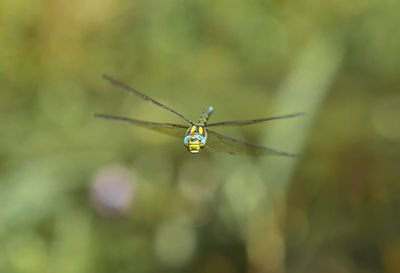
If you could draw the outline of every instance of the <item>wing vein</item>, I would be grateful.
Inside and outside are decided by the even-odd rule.
[[[131,123],[135,125],[141,126],[145,128],[151,129],[157,131],[170,135],[181,138],[183,138],[185,134],[188,127],[188,126],[183,125],[179,124],[167,123],[162,123],[146,121],[138,120],[122,117],[105,114],[102,114],[94,113],[94,117],[101,118],[109,120],[113,120]]]
[[[287,115],[277,116],[265,118],[249,120],[226,121],[221,122],[211,123],[207,124],[208,127],[224,126],[235,126],[248,125],[263,122],[267,121],[280,119],[291,118],[303,115],[306,113],[302,112],[300,113],[296,113]]]
[[[250,143],[237,139],[209,130],[207,130],[210,136],[207,142],[209,147],[215,150],[232,154],[238,154],[261,155],[280,155],[294,157],[298,157],[299,155],[267,147],[260,145]]]
[[[120,82],[105,74],[103,74],[103,78],[109,82],[113,85],[129,93],[130,94],[138,97],[170,112],[180,117],[188,122],[192,124],[194,124],[194,122],[170,108],[164,105],[145,95],[135,89],[128,86]]]

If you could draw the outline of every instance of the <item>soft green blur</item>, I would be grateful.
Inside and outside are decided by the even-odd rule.
[[[276,272],[303,273],[400,272],[400,1],[377,1],[311,0],[287,1],[148,1],[40,0],[26,1],[0,0],[0,273],[183,272],[205,273]],[[196,121],[206,105],[216,108],[210,122],[258,118],[306,111],[306,116],[244,127],[220,128],[216,131],[251,142],[303,155],[299,159],[279,157],[258,158],[220,154],[206,149],[198,155],[190,154],[179,139],[130,125],[93,118],[93,112],[105,113],[152,121],[183,123],[178,117],[119,90],[102,79],[102,73],[107,73]]]

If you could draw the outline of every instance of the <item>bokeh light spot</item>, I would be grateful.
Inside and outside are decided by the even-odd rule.
[[[163,224],[158,228],[156,235],[156,239],[155,243],[156,253],[159,259],[164,263],[170,266],[177,267],[181,266],[187,263],[192,257],[195,251],[196,247],[196,235],[193,229],[185,225],[185,223],[181,221],[177,220],[178,221],[170,221]]]
[[[377,132],[382,136],[386,138],[400,140],[400,124],[399,120],[400,114],[400,95],[389,95],[379,100],[379,101],[374,112],[372,120],[374,126]]]
[[[106,216],[117,215],[125,211],[130,206],[133,196],[133,184],[135,180],[133,174],[128,170],[119,166],[109,166],[100,170],[94,177],[91,188],[91,198],[94,208],[101,214]]]

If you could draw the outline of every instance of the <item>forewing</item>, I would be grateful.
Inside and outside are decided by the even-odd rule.
[[[225,126],[234,126],[249,125],[273,120],[291,118],[295,117],[306,114],[304,113],[293,113],[295,114],[284,115],[258,119],[248,120],[227,121],[212,123],[208,123],[207,125],[208,127]]]
[[[277,155],[294,157],[298,157],[298,155],[282,151],[277,150],[259,145],[255,144],[248,143],[244,141],[220,134],[210,130],[207,130],[208,136],[206,147],[207,146],[217,151],[226,153],[231,154],[254,155],[254,156],[271,155]]]
[[[107,75],[103,74],[103,78],[108,81],[115,86],[119,88],[124,91],[128,92],[130,94],[138,97],[168,111],[180,117],[190,123],[193,124],[193,122],[181,114],[170,108],[166,106],[143,94],[137,90],[131,87],[130,87],[123,83],[118,81]]]
[[[185,136],[188,126],[178,124],[166,123],[161,123],[145,121],[138,120],[122,117],[115,116],[104,114],[94,114],[95,117],[109,120],[113,120],[131,123],[132,124],[140,126],[157,131],[173,136],[178,137],[183,139]]]

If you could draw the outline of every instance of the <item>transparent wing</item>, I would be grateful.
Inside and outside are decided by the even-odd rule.
[[[255,144],[248,143],[244,141],[220,134],[210,130],[207,130],[208,136],[206,147],[207,146],[215,150],[220,152],[224,152],[230,154],[239,154],[260,156],[263,155],[277,155],[294,157],[298,157],[298,155],[282,151],[277,150],[259,145]]]
[[[95,112],[94,116],[98,118],[101,118],[109,120],[114,120],[126,122],[154,130],[173,136],[178,137],[183,139],[185,136],[188,126],[178,124],[166,123],[161,123],[144,121],[138,120],[122,117],[115,116],[104,114],[96,114]]]
[[[168,107],[160,103],[141,93],[135,89],[128,86],[118,81],[107,75],[103,74],[103,78],[115,86],[127,92],[132,95],[136,96],[143,99],[144,100],[156,105],[159,107],[164,109],[180,117],[188,122],[192,124],[194,124],[194,122],[193,122],[184,116],[180,114]]]
[[[213,123],[209,123],[208,122],[207,127],[218,126],[236,126],[253,124],[267,121],[279,119],[291,118],[299,116],[306,114],[302,112],[303,113],[297,113],[286,115],[271,117],[259,119],[248,120],[228,121]]]

